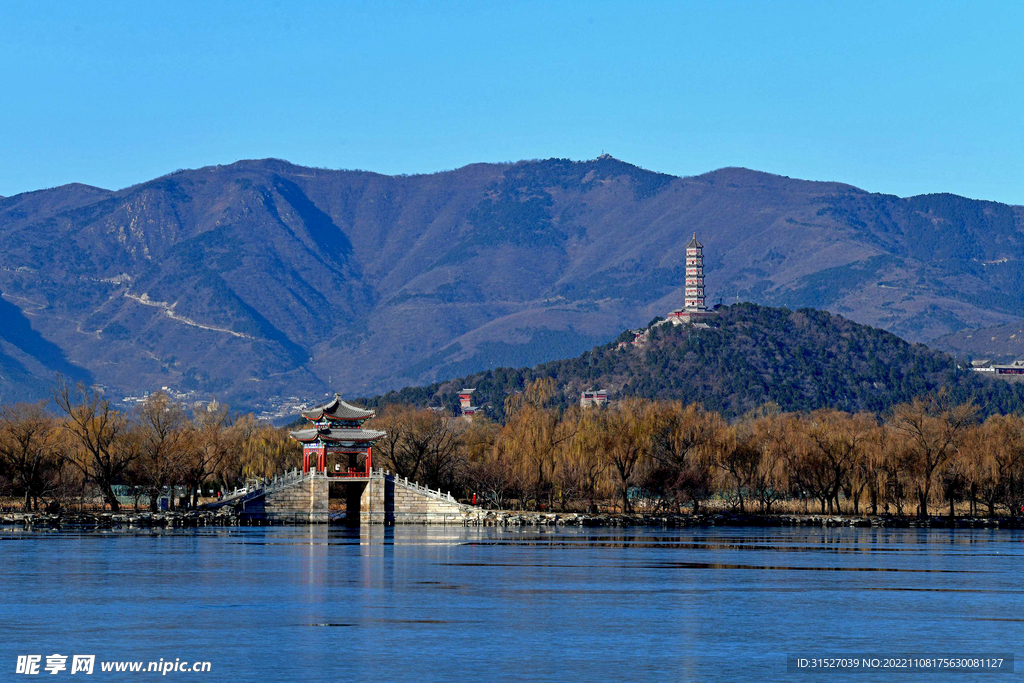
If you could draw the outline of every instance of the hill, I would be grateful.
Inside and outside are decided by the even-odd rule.
[[[15,327],[0,326],[0,396],[17,397],[45,390],[57,368],[71,369],[114,393],[160,388],[199,391],[238,407],[253,407],[273,396],[315,397],[336,389],[349,395],[369,394],[500,366],[520,366],[575,355],[678,305],[682,298],[683,246],[694,230],[707,246],[708,299],[827,309],[921,342],[967,328],[1024,323],[1024,209],[948,195],[902,198],[866,192],[840,183],[812,182],[732,168],[684,179],[655,173],[606,156],[588,161],[549,160],[475,165],[432,175],[399,176],[305,168],[273,159],[180,171],[118,192],[77,184],[0,198],[0,296]],[[25,324],[46,346],[24,343]]]
[[[810,309],[794,311],[748,304],[721,307],[710,329],[654,325],[647,345],[619,347],[617,342],[633,340],[631,332],[572,359],[549,362],[532,368],[488,370],[447,382],[389,393],[367,400],[368,404],[407,403],[455,408],[459,388],[476,387],[475,399],[493,418],[502,419],[504,398],[537,378],[554,378],[562,405],[577,401],[582,389],[605,388],[613,399],[631,396],[699,402],[732,418],[770,401],[789,412],[831,407],[853,412],[862,410],[881,412],[915,397],[945,388],[956,401],[976,400],[984,412],[1018,412],[1024,409],[1024,385],[985,378],[958,368],[953,357],[918,344],[909,343],[886,331],[859,324],[827,312]]]

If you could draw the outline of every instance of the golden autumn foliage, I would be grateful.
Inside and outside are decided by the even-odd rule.
[[[61,381],[53,392],[57,411],[48,411],[46,404],[0,406],[0,493],[22,496],[24,509],[38,509],[41,502],[71,504],[99,501],[114,512],[124,506],[124,496],[115,494],[115,487],[129,491],[137,507],[140,497],[148,499],[153,510],[158,497],[170,490],[183,491],[187,504],[197,505],[202,492],[231,488],[249,479],[268,477],[297,465],[301,451],[296,442],[288,437],[287,430],[258,422],[250,415],[234,417],[223,407],[190,411],[157,391],[133,411],[118,411],[98,393],[84,387],[71,387]]]
[[[602,408],[556,408],[554,382],[546,378],[507,398],[503,425],[478,415],[471,421],[405,405],[388,405],[367,425],[388,432],[374,448],[374,464],[403,477],[499,508],[667,512],[700,511],[712,507],[747,512],[797,511],[854,514],[951,514],[1024,515],[1024,416],[998,414],[981,422],[973,405],[950,405],[942,395],[912,401],[882,415],[825,409],[806,413],[785,413],[769,404],[729,422],[698,404],[628,398]],[[121,504],[113,487],[126,487],[152,500],[167,487],[183,487],[187,504],[196,505],[201,495],[292,469],[300,463],[301,450],[284,429],[261,423],[250,415],[233,416],[225,409],[188,411],[158,392],[132,412],[119,412],[90,390],[60,385],[55,393],[56,414],[41,404],[0,406],[0,485],[4,494],[18,496],[27,510],[46,502],[97,496],[113,510]]]
[[[506,424],[496,424],[478,416],[472,423],[406,407],[389,406],[374,425],[389,430],[389,452],[416,452],[416,444],[438,431],[425,425],[449,423],[447,446],[452,464],[443,480],[431,479],[427,484],[481,497],[490,506],[502,508],[569,510],[617,509],[674,512],[697,511],[712,503],[719,508],[770,513],[780,509],[854,514],[907,513],[929,514],[945,507],[955,515],[956,505],[966,501],[972,514],[982,505],[987,514],[1021,514],[1024,503],[1024,417],[998,415],[978,424],[973,405],[948,405],[942,395],[901,405],[885,416],[827,409],[804,413],[783,413],[774,405],[766,405],[730,423],[702,406],[675,401],[622,400],[604,408],[556,410],[552,405],[555,384],[547,378],[506,399]],[[401,458],[388,458],[399,473]]]

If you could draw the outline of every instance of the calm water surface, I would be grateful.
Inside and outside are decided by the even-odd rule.
[[[893,676],[787,674],[785,654],[1015,653],[1024,633],[1024,534],[1015,531],[838,529],[560,530],[551,531],[405,527],[356,530],[316,527],[93,533],[0,531],[3,618],[0,622],[0,680],[32,680],[14,675],[16,654],[96,654],[98,660],[209,660],[212,674],[168,674],[163,680],[297,681],[390,680],[459,681],[517,680],[740,681],[783,680],[892,680]],[[901,674],[896,680],[1016,680],[1021,674]],[[84,680],[155,680],[154,675],[97,673]]]

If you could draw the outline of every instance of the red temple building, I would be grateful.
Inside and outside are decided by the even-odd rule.
[[[464,388],[458,393],[462,415],[465,417],[470,418],[480,410],[479,406],[472,405],[472,394],[477,390],[474,388]]]
[[[581,392],[580,403],[581,408],[599,407],[608,404],[608,392],[605,390],[597,390],[592,389]]]
[[[374,411],[362,409],[342,400],[340,394],[336,394],[333,400],[324,405],[302,413],[303,417],[311,423],[311,427],[290,432],[290,436],[303,444],[303,472],[308,472],[312,469],[317,472],[328,473],[329,459],[334,461],[334,476],[368,477],[372,469],[372,445],[387,434],[383,431],[362,428],[362,423],[376,415]],[[358,462],[363,455],[363,464]]]

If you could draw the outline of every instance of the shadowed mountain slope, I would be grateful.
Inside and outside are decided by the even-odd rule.
[[[606,157],[584,162],[553,160],[474,165],[438,174],[390,177],[368,172],[310,169],[275,160],[259,160],[178,172],[116,192],[76,184],[0,199],[0,294],[50,346],[44,355],[79,368],[116,392],[159,388],[196,389],[243,408],[277,395],[314,396],[338,388],[348,395],[367,394],[504,365],[524,365],[577,354],[682,302],[684,244],[695,230],[706,245],[709,304],[741,298],[767,304],[825,308],[922,342],[966,328],[1024,322],[1024,210],[945,194],[901,199],[834,183],[809,182],[740,169],[724,169],[692,178],[675,178]],[[42,370],[24,367],[37,390],[50,382],[53,363],[40,358]]]

